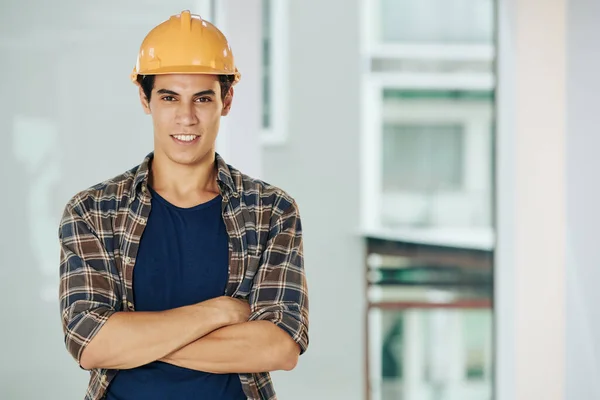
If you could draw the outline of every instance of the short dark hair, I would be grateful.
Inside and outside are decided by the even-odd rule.
[[[150,101],[152,91],[154,87],[155,79],[155,75],[137,75],[137,81],[140,85],[148,101]],[[220,85],[221,89],[221,96],[222,100],[224,100],[235,79],[235,75],[218,75]]]

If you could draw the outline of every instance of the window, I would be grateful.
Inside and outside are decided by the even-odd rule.
[[[262,0],[262,34],[263,44],[262,48],[263,84],[263,101],[262,124],[263,129],[267,130],[271,128],[272,107],[271,106],[271,88],[272,82],[270,78],[272,71],[271,37],[273,36],[270,30],[272,25],[271,17],[272,9],[272,4],[271,0]]]
[[[262,128],[261,142],[265,145],[280,145],[286,142],[287,136],[286,116],[287,108],[287,65],[288,55],[287,51],[289,47],[288,38],[288,0],[262,0],[263,38],[262,48],[263,52],[262,62],[263,66],[263,97]]]
[[[491,44],[493,37],[493,0],[375,0],[374,21],[379,28],[373,32],[383,43],[428,43]]]
[[[491,91],[441,90],[407,90],[387,88],[383,90],[382,108],[379,115],[381,126],[381,181],[379,226],[384,229],[405,226],[490,229],[491,225],[491,180],[493,95]]]
[[[494,50],[490,36],[493,31],[493,9],[491,0],[450,0],[455,7],[448,15],[453,22],[447,24],[454,28],[468,22],[474,27],[450,43],[445,34],[436,36],[433,31],[445,3],[431,0],[365,1],[362,50],[367,67],[363,79],[363,126],[362,227],[365,232],[397,232],[420,228],[461,229],[469,236],[490,237],[492,228],[492,172],[494,89]],[[398,23],[393,22],[396,16],[421,22],[400,35],[390,33]]]
[[[369,314],[369,319],[372,324],[373,336],[378,342],[372,355],[372,365],[377,365],[371,380],[379,383],[373,387],[374,397],[384,400],[417,398],[454,399],[488,399],[492,397],[490,381],[492,374],[492,330],[491,315],[488,310],[475,308],[469,309],[461,308],[386,309],[373,308]],[[419,398],[413,393],[421,393]]]
[[[424,124],[408,123],[384,123],[383,134],[383,193],[403,190],[424,193],[446,190],[459,191],[463,186],[463,174],[464,126],[457,123]]]
[[[367,373],[368,400],[466,399],[475,400],[491,398],[493,393],[492,308],[494,230],[493,221],[493,155],[495,85],[494,64],[494,0],[363,0],[363,32],[361,45],[365,68],[362,83],[362,230],[366,239],[367,259],[365,270],[367,285]]]
[[[441,399],[481,400],[492,398],[493,357],[492,344],[492,254],[490,249],[477,249],[465,247],[410,243],[395,240],[371,238],[367,239],[368,358],[369,400],[422,399]]]

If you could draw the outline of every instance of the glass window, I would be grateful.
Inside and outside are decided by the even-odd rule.
[[[390,43],[406,42],[417,43],[467,43],[488,44],[492,42],[494,22],[493,4],[492,0],[379,0],[379,11],[376,16],[380,21],[379,25],[378,39],[383,42]]]
[[[374,356],[381,372],[374,379],[378,384],[373,386],[372,396],[381,400],[412,399],[442,399],[481,400],[491,398],[492,356],[492,323],[490,310],[470,309],[429,308],[409,309],[373,308],[368,316],[376,335],[375,340],[379,341],[378,352]]]
[[[288,35],[288,0],[262,0],[260,4],[262,9],[262,128],[261,141],[263,145],[277,145],[285,142],[287,133],[286,125],[287,121],[287,91],[288,85],[287,80],[289,56],[287,52],[289,48]]]
[[[473,248],[410,243],[386,239],[367,239],[368,329],[369,353],[368,362],[369,392],[370,400],[396,400],[441,399],[481,400],[491,398],[493,357],[492,344],[492,251]]]
[[[418,192],[434,192],[440,190],[461,190],[463,183],[463,172],[464,126],[450,123],[428,124],[402,123],[385,123],[383,134],[383,188],[384,192],[403,190]]]
[[[271,30],[271,20],[272,6],[270,0],[262,0],[261,6],[262,8],[263,27],[262,32],[262,47],[263,55],[262,59],[263,83],[263,104],[262,125],[263,129],[267,129],[271,128],[271,76],[273,72],[271,62],[272,55]]]
[[[494,245],[493,202],[495,77],[494,72],[494,0],[363,0],[366,9],[363,47],[366,67],[363,82],[363,163],[362,218],[367,250],[366,275],[367,282],[368,400],[480,400],[493,398],[493,255]]]
[[[492,156],[493,96],[491,91],[446,91],[424,90],[418,91],[385,89],[383,94],[382,121],[382,168],[381,223],[383,227],[409,226],[432,227],[465,227],[490,228],[492,221]]]

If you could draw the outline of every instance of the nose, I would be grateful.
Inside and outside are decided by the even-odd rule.
[[[195,112],[195,108],[193,102],[181,101],[178,106],[176,118],[176,123],[183,126],[191,126],[197,124],[199,121],[197,117]]]

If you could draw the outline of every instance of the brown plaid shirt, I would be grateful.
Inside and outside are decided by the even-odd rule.
[[[83,350],[113,313],[121,311],[130,312],[135,310],[132,281],[137,252],[151,208],[151,196],[147,188],[148,175],[153,153],[145,158],[142,164],[119,176],[92,187],[75,195],[66,206],[59,228],[61,250],[60,265],[60,307],[66,346],[71,355],[79,362]],[[223,200],[223,218],[229,237],[229,277],[225,295],[248,299],[251,309],[250,320],[269,320],[290,334],[304,353],[308,345],[308,301],[303,259],[302,228],[297,203],[282,190],[245,175],[230,166],[217,154],[218,182]],[[275,400],[276,396],[269,372],[239,375],[245,393],[250,400]],[[101,400],[118,370],[92,369],[85,400]]]

